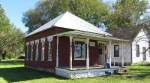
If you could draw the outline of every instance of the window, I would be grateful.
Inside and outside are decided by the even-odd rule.
[[[36,50],[36,54],[35,59],[37,62],[39,55],[39,50],[38,52],[39,48],[39,40],[35,40]]]
[[[150,49],[148,49],[149,55],[150,58]]]
[[[29,51],[28,56],[28,60],[32,59],[31,58],[31,44],[29,42],[28,49],[28,53]]]
[[[41,48],[41,42],[39,40],[38,47],[38,58],[37,56],[39,62],[40,60],[41,62],[41,51],[42,53]]]
[[[44,53],[45,49],[45,38],[41,38],[42,47],[41,51],[42,49],[41,56],[41,60],[44,61],[45,51]]]
[[[114,57],[119,57],[119,45],[114,45]]]
[[[143,60],[146,60],[146,47],[141,48],[143,49]]]
[[[34,47],[33,49],[34,41],[31,41],[31,50],[30,59],[32,62],[33,58],[33,51]]]
[[[143,54],[146,55],[146,47],[143,47]]]
[[[139,57],[140,55],[139,45],[136,45],[136,57]]]
[[[85,60],[86,52],[86,46],[85,42],[81,41],[75,41],[74,46],[74,60]]]
[[[30,60],[32,60],[33,52],[33,45],[31,45],[31,51]]]
[[[52,61],[52,47],[51,49],[52,46],[51,45],[53,38],[54,37],[50,36],[48,38],[47,36],[48,46],[48,61]]]
[[[26,46],[26,60],[30,60],[28,59],[29,57],[29,43],[27,41]]]

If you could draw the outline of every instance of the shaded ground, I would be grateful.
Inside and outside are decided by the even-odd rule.
[[[115,75],[99,77],[90,78],[78,79],[73,80],[67,79],[62,78],[49,73],[37,71],[29,69],[24,68],[23,65],[23,61],[4,61],[0,62],[0,83],[15,82],[36,83],[71,83],[69,82],[74,83],[150,83],[150,66],[149,64],[140,66],[129,66],[128,68],[130,69],[128,74],[120,75]]]

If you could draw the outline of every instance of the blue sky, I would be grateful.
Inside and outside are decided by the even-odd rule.
[[[13,24],[19,28],[24,32],[28,31],[27,30],[27,29],[22,22],[23,13],[29,9],[31,8],[35,8],[34,7],[36,4],[38,0],[0,0],[0,3],[5,10],[5,12],[7,16],[10,20],[11,24]]]

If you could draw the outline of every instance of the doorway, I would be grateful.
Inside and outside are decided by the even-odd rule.
[[[98,62],[99,60],[99,65],[105,65],[106,63],[106,45],[102,43],[99,43],[98,45],[99,49],[98,47],[99,55],[99,59]]]

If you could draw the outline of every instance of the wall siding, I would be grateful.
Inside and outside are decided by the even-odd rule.
[[[33,60],[32,61],[30,60],[26,61],[28,60],[25,60],[25,66],[28,67],[37,68],[50,69],[54,70],[56,63],[56,48],[57,44],[56,43],[56,38],[57,40],[56,36],[53,37],[52,46],[52,61],[48,61],[47,58],[48,60],[48,43],[46,38],[45,44],[45,48],[44,52],[45,50],[44,54],[45,52],[44,61],[39,61],[41,60],[35,61],[35,54],[36,50],[34,46],[33,56]],[[33,41],[39,39],[39,50],[41,50],[41,43],[40,39],[44,37],[47,38],[47,36],[53,35],[57,33],[65,32],[66,31],[70,31],[68,30],[63,28],[55,27],[53,28],[51,28],[47,30],[41,32],[30,36],[25,38],[25,42],[28,42]],[[39,51],[40,56],[41,55],[41,51]],[[29,47],[29,51],[31,48],[32,47]],[[26,47],[25,50],[26,52]],[[29,52],[30,54],[30,51]]]
[[[124,56],[124,63],[127,64],[131,64],[131,44],[129,42],[125,42],[124,42],[122,47],[121,45],[123,44],[119,43],[113,43],[111,47],[112,52],[111,50],[112,58],[112,63],[113,65],[115,61],[116,65],[123,63],[122,62],[122,56]],[[119,45],[119,57],[114,57],[114,45]],[[123,50],[123,55],[122,53]]]
[[[141,30],[135,38],[132,43],[132,50],[133,48],[132,53],[132,59],[133,63],[135,63],[143,61],[143,52],[142,54],[143,49],[141,48],[146,47],[146,50],[149,46],[148,37],[146,33],[142,28]],[[136,44],[138,44],[140,48],[140,55],[138,58],[136,55]],[[149,62],[150,62],[150,55],[148,51],[146,53],[146,61]],[[139,38],[139,37],[143,37],[142,38],[140,41]],[[137,41],[138,39],[138,42],[135,41]]]
[[[95,46],[90,46],[89,50],[90,48],[89,54],[90,52],[89,58],[90,56],[90,66],[96,65],[94,66],[98,65],[99,54],[99,50],[97,49],[99,49],[98,44],[98,42],[94,40],[90,40],[90,42],[95,42]]]
[[[69,59],[70,51],[70,43],[69,45],[70,41],[69,43],[69,37],[62,36],[64,37],[59,37],[59,53],[58,51],[59,55],[59,65],[60,67],[64,67],[69,66],[69,61],[70,57]]]

